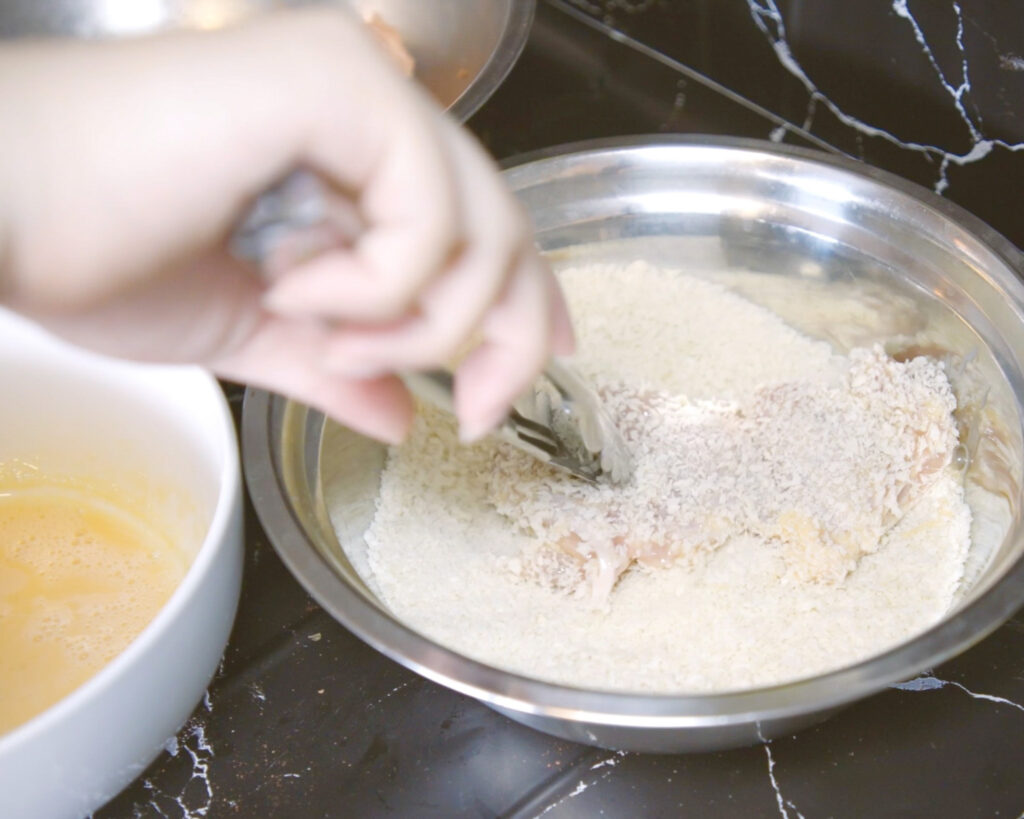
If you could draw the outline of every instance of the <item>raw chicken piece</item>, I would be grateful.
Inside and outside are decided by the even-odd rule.
[[[536,540],[510,567],[526,578],[604,606],[618,577],[636,561],[650,567],[694,559],[721,546],[731,536],[746,532],[780,544],[790,575],[802,581],[840,582],[865,554],[875,551],[886,532],[950,464],[958,438],[952,413],[957,405],[940,363],[922,357],[901,364],[876,348],[851,350],[848,369],[840,384],[792,382],[762,387],[743,405],[708,402],[694,404],[666,393],[643,393],[621,386],[602,389],[603,398],[631,448],[638,469],[627,487],[594,486],[554,473],[519,453],[503,449],[497,454],[487,490],[495,508]]]

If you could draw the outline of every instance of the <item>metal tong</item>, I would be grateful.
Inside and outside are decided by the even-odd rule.
[[[542,461],[592,483],[602,480],[612,483],[623,483],[632,476],[633,464],[624,440],[595,393],[582,377],[563,361],[552,360],[530,390],[517,400],[506,419],[495,432],[497,436]],[[259,197],[232,237],[232,253],[261,267],[283,241],[292,241],[310,256],[316,253],[316,228],[323,226],[328,213],[323,183],[308,170],[296,170]],[[453,412],[453,375],[445,369],[399,374],[413,395],[447,412]],[[313,238],[304,241],[303,233]]]
[[[506,418],[493,434],[540,460],[592,483],[602,480],[616,484],[626,482],[632,474],[632,461],[621,435],[593,392],[581,377],[564,362],[553,359],[528,391],[516,401]],[[452,375],[449,371],[433,370],[399,375],[413,394],[425,401],[449,412],[453,411]]]

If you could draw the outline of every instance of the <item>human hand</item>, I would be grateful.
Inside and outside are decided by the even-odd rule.
[[[477,437],[496,424],[552,354],[571,352],[572,332],[557,285],[533,247],[527,221],[482,149],[415,86],[399,75],[358,21],[334,10],[301,10],[267,16],[239,28],[216,33],[186,33],[112,44],[18,44],[0,49],[0,301],[73,341],[104,352],[140,360],[201,363],[221,376],[289,394],[368,434],[390,441],[401,439],[411,418],[411,401],[393,372],[443,365],[475,333],[481,339],[456,373],[456,407],[464,437]],[[254,197],[296,166],[307,166],[332,185],[334,200],[360,216],[355,242],[295,264],[277,264],[269,281],[229,254],[226,240]]]

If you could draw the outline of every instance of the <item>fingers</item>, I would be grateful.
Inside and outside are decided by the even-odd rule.
[[[267,306],[280,313],[316,315],[326,319],[372,322],[392,320],[407,312],[426,285],[450,264],[465,242],[457,179],[443,140],[435,132],[440,126],[440,116],[409,94],[410,99],[395,101],[400,110],[393,115],[377,169],[358,196],[359,212],[366,227],[351,246],[332,252],[326,252],[296,266],[279,279],[265,297]],[[409,109],[403,112],[401,102]]]
[[[406,389],[398,379],[392,376],[363,379],[344,377],[323,367],[323,353],[330,334],[328,330],[309,323],[268,315],[242,347],[212,360],[209,365],[217,374],[227,378],[274,391],[320,410],[337,421],[363,434],[396,445],[406,436],[413,417],[413,403]]]
[[[559,356],[570,356],[576,351],[575,338],[570,315],[564,294],[557,280],[554,275],[550,274],[544,277],[549,290],[550,311],[550,317],[552,328],[552,352]]]
[[[444,130],[448,125],[437,105],[415,84],[398,74],[367,31],[360,29],[358,38],[343,30],[330,34],[333,27],[347,28],[340,15],[310,10],[305,19],[315,21],[319,33],[303,30],[303,51],[297,59],[314,61],[318,79],[302,98],[299,115],[302,121],[301,152],[296,161],[308,165],[337,188],[355,198],[364,229],[343,252],[323,255],[293,269],[267,294],[267,305],[280,312],[312,314],[335,320],[374,322],[395,320],[408,311],[429,282],[446,269],[464,246],[462,202]]]
[[[493,167],[482,151],[454,126],[445,122],[444,135],[451,155],[454,183],[461,200],[463,249],[419,294],[415,310],[398,322],[368,327],[353,327],[340,334],[331,354],[332,362],[343,371],[350,365],[358,371],[418,370],[447,365],[479,326],[487,312],[498,299],[524,256],[534,254],[526,219],[519,206],[504,188]]]
[[[444,364],[472,336],[483,340],[458,373],[459,413],[471,433],[491,423],[539,369],[550,351],[571,350],[571,327],[557,288],[533,247],[527,222],[482,149],[444,116],[422,91],[397,73],[362,27],[344,14],[321,10],[262,16],[256,23],[213,34],[180,34],[130,43],[18,47],[0,73],[0,118],[13,123],[9,155],[0,165],[11,200],[23,203],[5,216],[13,296],[67,314],[67,330],[126,357],[206,362],[223,375],[285,392],[377,437],[399,438],[409,419],[410,399],[393,378],[366,377]],[[208,279],[188,273],[198,261],[215,256],[255,195],[297,165],[310,167],[355,204],[343,234],[359,231],[349,245],[305,261],[303,245],[272,260],[276,275],[267,292],[229,264]],[[154,98],[175,112],[175,117],[152,116]]]
[[[500,302],[489,312],[482,327],[483,341],[462,363],[456,374],[455,406],[460,425],[460,437],[465,441],[476,440],[491,431],[506,415],[509,407],[531,384],[547,361],[551,346],[551,291],[547,280],[550,275],[537,256],[527,255],[521,262]]]
[[[156,278],[145,287],[132,288],[97,304],[88,310],[24,310],[27,314],[70,342],[104,353],[141,361],[203,364],[218,356],[242,346],[252,335],[262,318],[259,301],[263,285],[248,267],[224,252],[211,254],[183,267],[174,273]]]
[[[154,292],[148,298],[164,301],[174,298],[183,309],[180,314],[187,323],[179,337],[191,343],[186,359],[204,364],[220,376],[280,393],[318,409],[334,419],[366,435],[390,443],[398,443],[405,437],[413,416],[413,402],[404,386],[396,377],[350,378],[331,370],[326,363],[334,331],[324,323],[307,318],[295,319],[266,313],[260,303],[262,283],[234,259],[219,254],[182,271],[172,283],[174,294]],[[128,313],[135,320],[141,315],[136,305]],[[160,315],[158,310],[150,311],[154,320]]]
[[[344,377],[324,366],[333,331],[320,322],[268,315],[259,304],[263,283],[239,262],[225,254],[213,254],[180,271],[174,276],[156,280],[152,285],[107,302],[86,314],[77,312],[37,313],[31,316],[61,337],[94,350],[136,360],[199,363],[227,378],[278,392],[315,407],[357,431],[393,444],[403,439],[412,418],[412,402],[402,383],[393,377],[362,379]]]
[[[352,45],[332,72],[330,64],[317,70],[326,78],[304,104],[307,128],[300,160],[335,184],[336,192],[352,191],[364,229],[349,246],[322,253],[276,278],[263,303],[282,318],[327,319],[334,327],[319,366],[353,379],[446,365],[474,335],[483,342],[465,361],[457,376],[457,410],[468,437],[475,437],[494,425],[542,367],[552,350],[565,355],[573,349],[570,320],[556,282],[534,248],[528,221],[480,145],[450,121],[415,87],[392,73],[370,71],[378,52],[362,54],[368,68],[352,94],[363,99],[365,110],[348,103],[349,117],[329,116],[341,77],[351,86]],[[316,38],[320,60],[328,53],[319,50],[331,41]]]
[[[349,376],[362,377],[447,366],[474,336],[483,342],[459,370],[457,409],[465,438],[478,438],[501,420],[513,400],[529,385],[553,350],[562,355],[572,352],[573,340],[569,317],[558,285],[533,245],[528,220],[481,149],[464,132],[445,120],[437,127],[461,218],[449,246],[462,248],[433,274],[410,277],[396,291],[394,279],[367,277],[357,253],[341,248],[321,255],[278,280],[264,303],[290,316],[304,312],[350,320],[334,334],[325,358],[328,367]],[[388,306],[383,313],[368,309],[368,298],[374,283],[380,291],[394,290],[392,302],[379,298],[375,307]],[[371,246],[376,225],[369,223],[363,246]]]

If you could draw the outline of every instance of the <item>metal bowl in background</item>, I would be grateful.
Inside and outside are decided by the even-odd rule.
[[[508,74],[525,44],[535,11],[535,0],[7,0],[0,5],[0,38],[63,36],[94,38],[134,36],[175,29],[212,30],[236,23],[252,15],[282,7],[334,2],[353,7],[361,13],[374,13],[397,30],[416,63],[415,76],[456,119],[464,122],[482,105]]]
[[[261,391],[248,392],[243,417],[244,462],[253,503],[274,545],[290,569],[326,610],[372,646],[426,677],[481,700],[518,721],[560,737],[614,748],[661,752],[712,750],[784,735],[827,717],[841,706],[933,666],[966,649],[1001,624],[1024,600],[1024,525],[1019,518],[1022,454],[1021,400],[1024,395],[1024,287],[1016,274],[1024,265],[1015,248],[965,211],[913,184],[846,159],[762,142],[648,137],[572,146],[525,158],[504,173],[533,218],[539,243],[556,266],[589,261],[646,261],[708,274],[775,311],[796,327],[841,347],[891,339],[901,329],[878,321],[870,309],[843,328],[815,319],[814,305],[849,296],[851,284],[869,288],[879,303],[902,299],[913,322],[923,322],[941,346],[967,361],[951,377],[965,407],[961,420],[974,454],[969,477],[1008,498],[1013,515],[1001,543],[988,554],[975,552],[961,601],[938,625],[887,652],[833,672],[777,686],[721,694],[655,695],[583,690],[527,678],[476,662],[429,640],[393,618],[358,575],[349,556],[358,553],[371,520],[386,448],[324,419],[320,413]],[[768,283],[781,277],[800,288],[802,305],[779,298]],[[971,412],[972,397],[983,396],[985,413]]]

